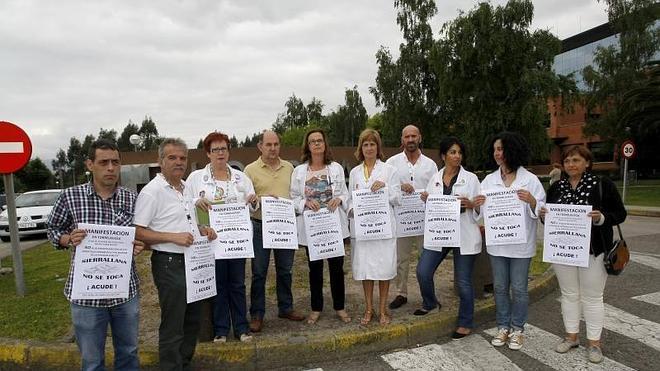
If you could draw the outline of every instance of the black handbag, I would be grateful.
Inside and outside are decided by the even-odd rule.
[[[630,259],[630,254],[629,249],[625,240],[623,237],[620,226],[617,224],[617,228],[619,235],[619,239],[614,241],[611,249],[606,254],[604,257],[604,263],[606,271],[610,275],[617,275],[621,274],[628,263]]]

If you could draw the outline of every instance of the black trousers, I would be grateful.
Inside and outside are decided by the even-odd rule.
[[[159,301],[161,312],[161,321],[159,329],[159,364],[161,370],[192,370],[191,362],[194,354],[200,326],[201,308],[201,300],[187,305],[184,258],[183,254],[164,253],[157,251],[153,251],[151,258],[153,279],[158,291]]]
[[[311,305],[312,311],[322,311],[323,307],[323,278],[324,261],[328,261],[330,284],[334,310],[340,310],[344,309],[345,301],[345,295],[344,272],[343,268],[344,260],[344,256],[313,261],[309,261],[309,250],[306,248],[308,258],[309,274],[309,281],[311,296]]]

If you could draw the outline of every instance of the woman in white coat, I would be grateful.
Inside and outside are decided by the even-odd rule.
[[[476,175],[464,169],[461,164],[465,154],[464,144],[457,137],[446,137],[440,143],[440,154],[444,167],[431,178],[425,192],[420,196],[425,202],[429,194],[457,195],[461,203],[460,228],[460,246],[438,248],[424,246],[417,267],[417,277],[423,301],[423,307],[415,311],[414,315],[425,315],[436,307],[441,307],[436,295],[433,279],[438,267],[450,251],[454,252],[453,257],[456,283],[460,299],[457,328],[452,335],[452,339],[460,339],[470,334],[474,325],[473,321],[474,303],[474,291],[472,279],[473,268],[476,257],[481,251],[482,239],[472,201],[480,192],[480,184]]]
[[[327,143],[325,132],[321,129],[312,129],[306,133],[302,147],[301,164],[294,169],[291,180],[291,195],[297,215],[298,240],[300,245],[307,247],[305,228],[303,214],[305,210],[319,211],[323,207],[332,212],[338,209],[342,230],[342,238],[349,238],[349,233],[346,212],[348,194],[343,167],[333,160],[331,151]],[[344,256],[339,256],[326,259],[328,264],[333,307],[339,319],[346,323],[352,321],[345,309]],[[312,261],[308,259],[309,273],[310,297],[312,310],[307,320],[308,324],[313,324],[317,322],[323,308],[323,275],[324,259]]]
[[[396,178],[396,169],[382,161],[382,142],[379,133],[372,129],[366,129],[360,134],[355,156],[362,163],[351,170],[349,178],[349,192],[364,189],[369,189],[374,192],[386,187],[388,188],[392,233],[392,238],[368,241],[355,239],[354,219],[351,219],[352,265],[353,279],[362,281],[366,304],[365,314],[360,322],[363,326],[369,324],[373,315],[373,293],[374,281],[379,281],[379,302],[380,324],[385,325],[390,323],[391,319],[386,306],[388,299],[389,283],[396,275],[397,252],[396,247],[396,227],[393,206],[400,204],[400,185]],[[353,215],[353,200],[349,197],[349,216]]]
[[[517,350],[523,346],[523,332],[528,314],[528,275],[531,258],[536,254],[536,234],[539,211],[545,200],[545,191],[538,178],[521,165],[527,163],[530,153],[527,143],[519,133],[503,132],[496,136],[492,142],[493,156],[498,166],[498,170],[486,176],[481,185],[481,191],[500,190],[516,190],[518,199],[526,204],[523,215],[526,227],[526,243],[495,245],[486,243],[492,269],[498,333],[492,340],[491,344],[498,347],[507,344],[510,349]],[[486,196],[480,195],[475,198],[475,210],[480,213],[480,206],[486,202]]]
[[[227,135],[217,132],[211,132],[203,141],[204,148],[210,161],[208,165],[191,173],[187,179],[185,191],[186,196],[194,199],[197,207],[205,211],[210,209],[212,204],[223,203],[248,203],[253,211],[257,206],[257,199],[251,180],[241,171],[231,168],[227,163],[229,159],[229,139]],[[235,338],[243,342],[253,339],[248,333],[248,323],[246,315],[245,264],[245,258],[235,258],[233,259],[216,259],[215,263],[217,294],[214,300],[213,307],[214,342],[226,343],[230,327],[233,327]],[[198,224],[209,224],[201,216],[207,213],[198,213]]]

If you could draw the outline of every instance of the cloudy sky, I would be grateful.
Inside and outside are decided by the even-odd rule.
[[[182,137],[192,146],[210,131],[218,129],[241,138],[271,125],[293,92],[307,102],[316,96],[325,104],[324,114],[343,103],[344,89],[357,85],[369,115],[379,111],[367,89],[374,84],[377,68],[374,56],[380,45],[388,46],[396,56],[401,37],[392,0],[242,0],[138,0],[124,1],[60,0],[56,1],[1,0],[0,8],[0,121],[10,121],[24,128],[32,138],[35,154],[50,163],[59,147],[66,149],[70,136],[96,135],[101,127],[121,131],[130,119],[138,125],[147,114],[155,120],[161,135]],[[536,0],[534,28],[548,29],[561,39],[606,22],[605,7],[595,0]],[[477,1],[463,0],[436,0],[439,13],[432,24],[436,38],[441,24],[456,17],[458,10],[470,10]]]

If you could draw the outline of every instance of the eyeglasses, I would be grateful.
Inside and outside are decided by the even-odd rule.
[[[224,152],[228,152],[228,147],[218,147],[214,148],[211,148],[210,152],[216,154],[219,153]]]
[[[319,145],[324,143],[324,140],[322,139],[317,139],[313,140],[309,140],[308,143],[312,145]]]

